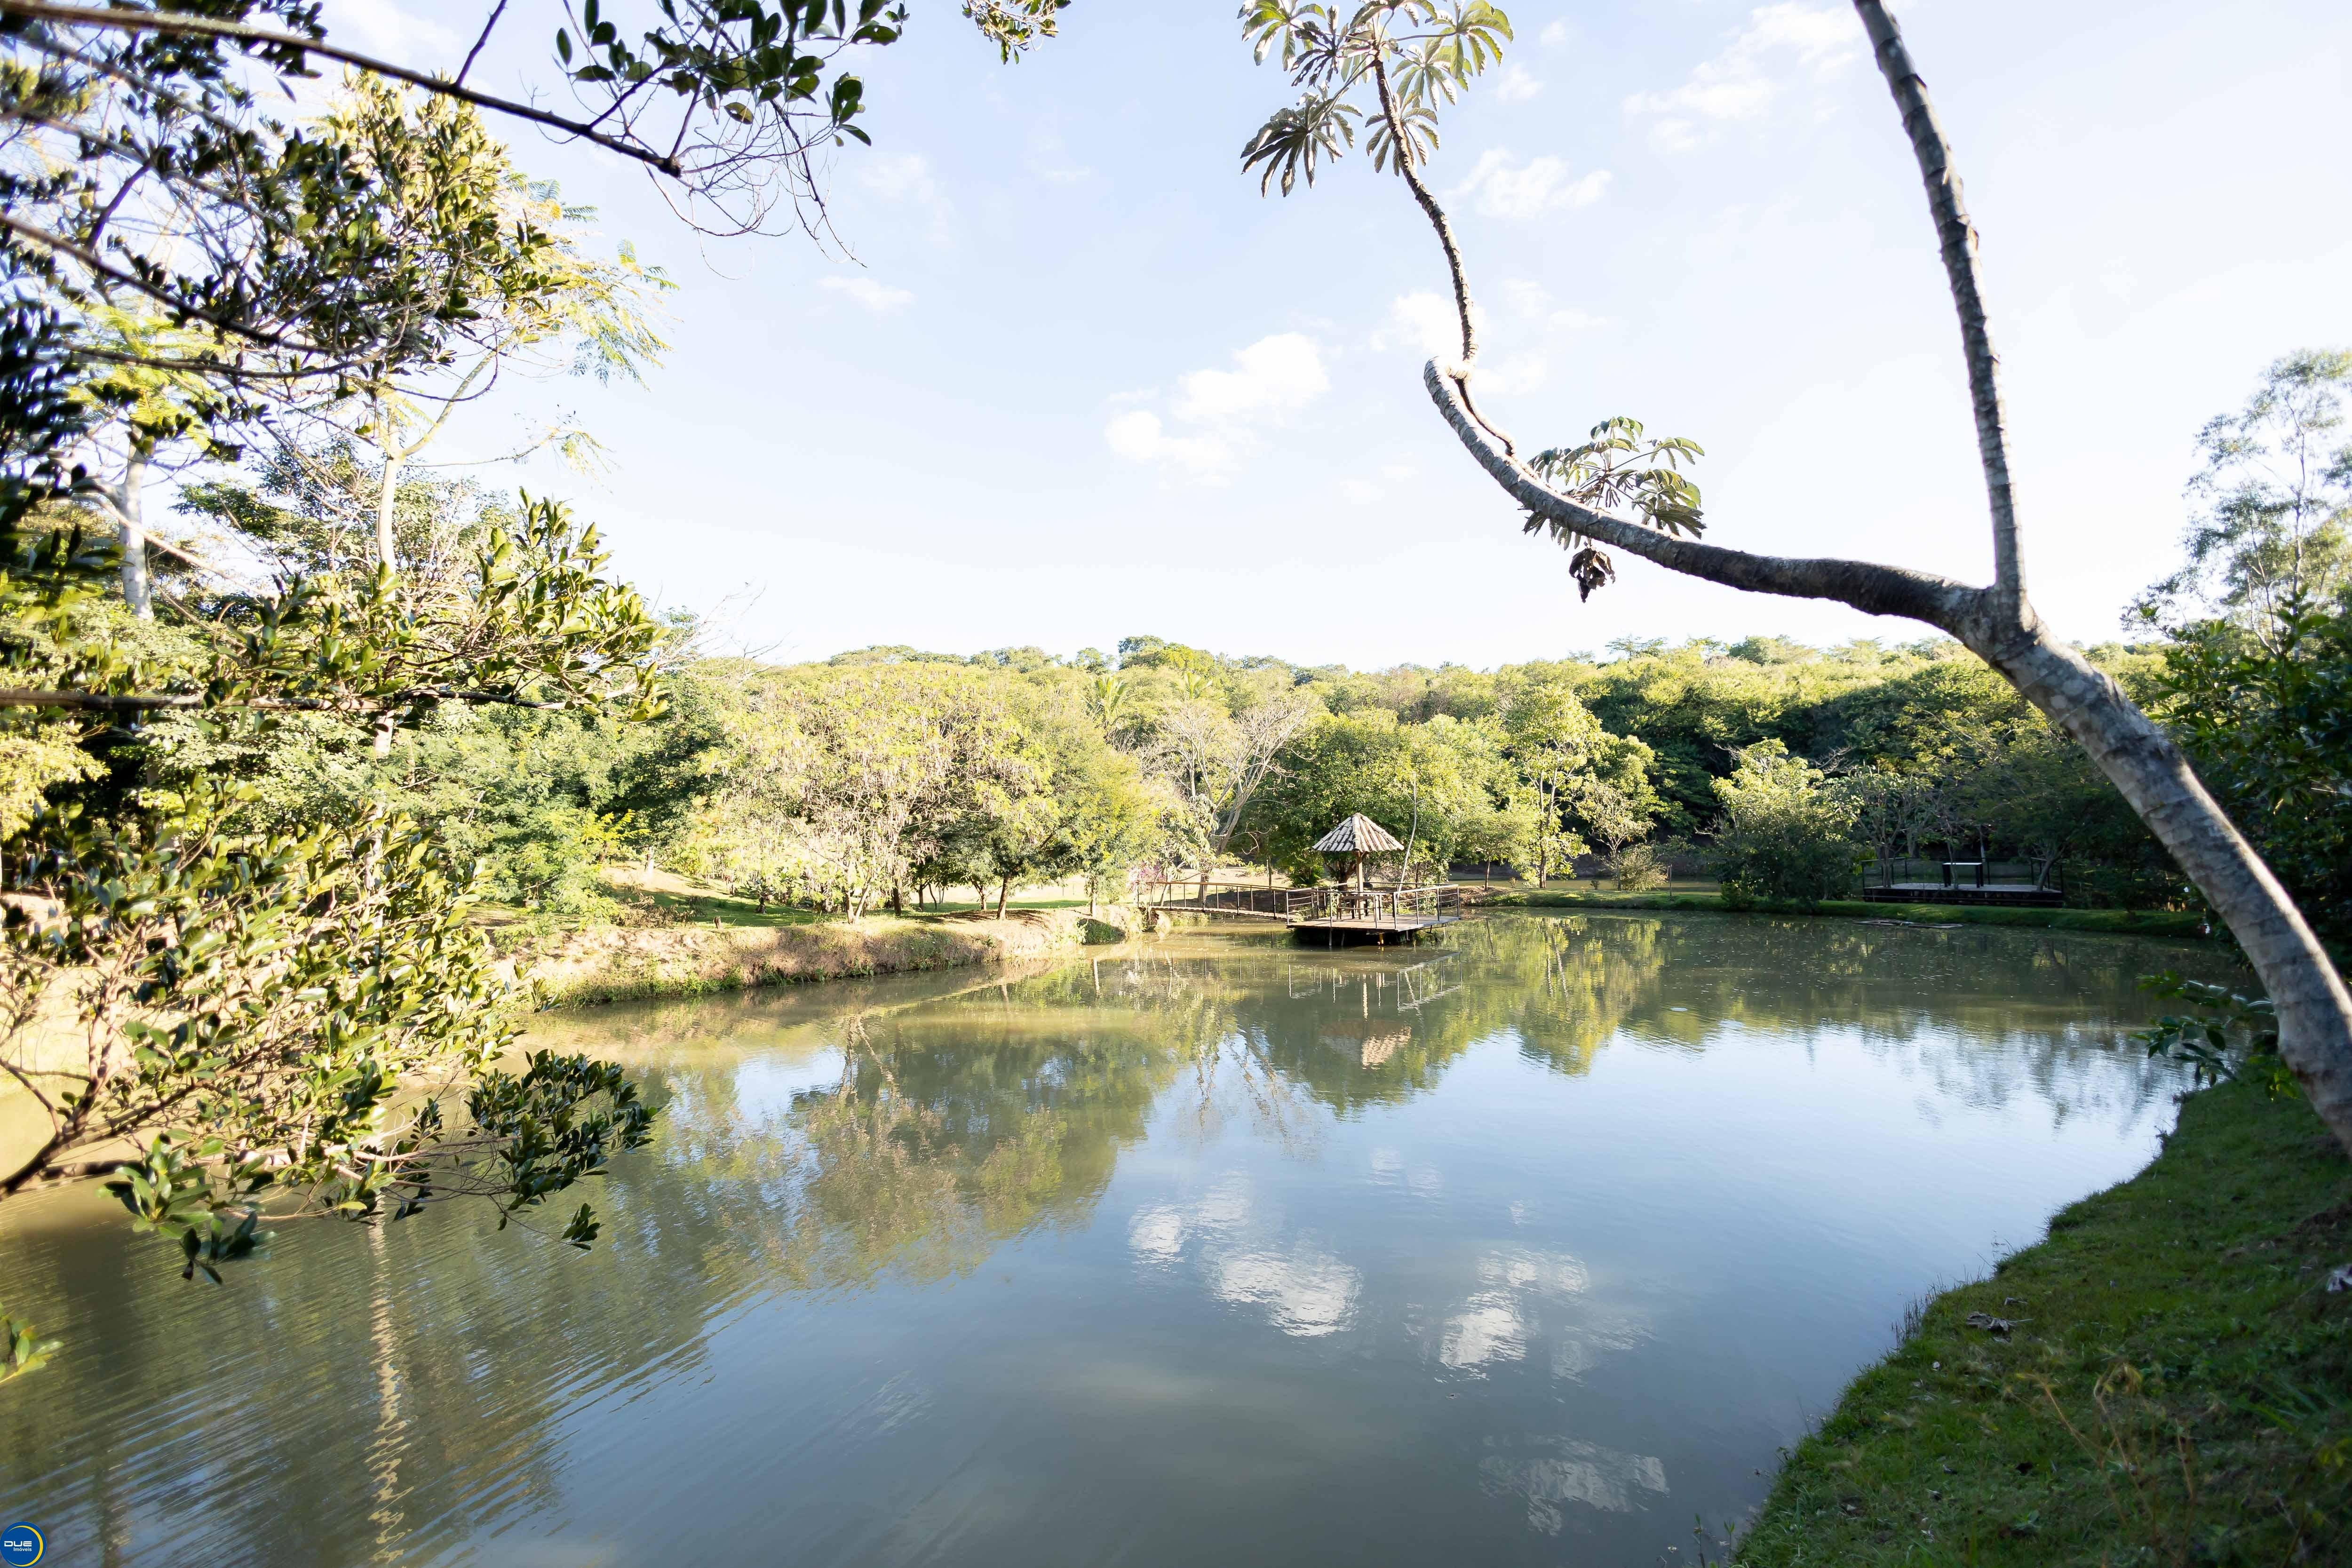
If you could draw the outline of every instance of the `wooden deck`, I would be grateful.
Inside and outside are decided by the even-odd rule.
[[[1988,883],[1984,885],[1900,882],[1890,885],[1865,886],[1862,897],[1866,901],[1920,904],[1990,905],[2055,908],[2063,905],[2063,892],[2026,883]]]
[[[1423,932],[1460,922],[1464,917],[1463,889],[1449,884],[1399,889],[1205,887],[1196,882],[1170,881],[1154,885],[1145,895],[1148,907],[1164,910],[1283,923],[1302,941],[1333,946],[1417,940]]]
[[[2019,907],[2059,907],[2064,903],[2063,863],[2055,861],[1944,860],[1897,858],[1874,864],[1864,869],[1863,897],[1865,901],[1929,904],[2001,905]]]

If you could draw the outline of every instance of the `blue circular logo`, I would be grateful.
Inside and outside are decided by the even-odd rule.
[[[0,1533],[0,1563],[9,1568],[25,1568],[40,1561],[44,1553],[45,1541],[40,1531],[30,1523],[17,1522]]]

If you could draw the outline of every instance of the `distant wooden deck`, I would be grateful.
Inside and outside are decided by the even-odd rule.
[[[1163,910],[1283,923],[1302,941],[1333,946],[1415,940],[1425,931],[1461,922],[1464,916],[1463,889],[1448,884],[1397,889],[1203,887],[1198,882],[1169,881],[1150,885],[1144,895],[1147,906]]]
[[[2031,862],[1988,860],[1925,860],[1914,858],[1885,861],[1865,868],[1862,897],[1867,901],[1931,904],[2000,905],[2018,907],[2059,907],[2064,903],[2063,862]]]
[[[1863,892],[1864,900],[1895,903],[1972,905],[2000,905],[2057,908],[2063,904],[2063,894],[2059,890],[2037,887],[2030,883],[1989,883],[1981,887],[1965,884],[1905,882],[1864,887]]]

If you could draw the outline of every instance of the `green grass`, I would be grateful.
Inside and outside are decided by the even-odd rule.
[[[683,893],[618,888],[607,891],[624,908],[656,916],[661,922],[769,928],[811,924],[841,917],[772,904],[762,911],[754,900],[713,891]],[[993,900],[984,905],[954,901],[908,907],[905,918],[994,910]],[[1008,911],[1085,908],[1085,900],[1013,900],[1008,905]],[[886,905],[873,912],[890,913]]]
[[[2159,910],[2046,909],[1989,906],[1900,904],[1832,900],[1811,910],[1780,910],[1760,912],[1898,921],[1927,924],[1965,924],[2191,937],[2206,934],[2203,918],[2193,912]],[[1491,907],[1638,910],[1642,910],[1729,912],[1718,894],[1681,891],[1622,892],[1610,890],[1533,889],[1496,895],[1485,901]]]
[[[771,904],[763,911],[755,900],[716,892],[678,893],[635,889],[607,889],[623,908],[656,916],[662,922],[770,928],[811,924],[834,917],[823,916],[810,910]]]
[[[2273,1564],[2352,1562],[2352,1290],[2327,1292],[2330,1271],[2352,1259],[2352,1167],[2306,1105],[2235,1083],[2189,1098],[2165,1150],[2143,1174],[2058,1214],[2046,1240],[2003,1261],[1990,1279],[1934,1298],[1895,1352],[1855,1380],[1819,1431],[1797,1447],[1734,1560],[1751,1568],[1897,1565]],[[1968,1325],[1971,1313],[2010,1321],[2008,1333]]]

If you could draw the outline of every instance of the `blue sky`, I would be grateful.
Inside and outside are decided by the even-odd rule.
[[[961,651],[1031,642],[1061,652],[1139,633],[1308,662],[1494,664],[1601,647],[1621,636],[1908,639],[1919,629],[1832,606],[1738,595],[1624,562],[1620,583],[1580,606],[1558,548],[1520,536],[1516,513],[1454,442],[1418,384],[1444,261],[1400,183],[1352,157],[1288,200],[1261,197],[1236,153],[1286,90],[1243,47],[1228,0],[1077,0],[1056,39],[1003,68],[944,0],[915,0],[908,39],[866,62],[875,148],[844,153],[830,173],[835,220],[855,258],[794,237],[706,239],[683,226],[636,170],[514,127],[515,153],[671,272],[671,354],[643,387],[509,381],[468,438],[477,455],[551,410],[572,410],[605,444],[613,471],[595,482],[548,465],[493,474],[573,500],[611,538],[618,567],[664,601],[717,614],[740,643],[801,658],[878,641]],[[1618,413],[1700,441],[1711,540],[1780,553],[1864,555],[1980,579],[1990,558],[1957,333],[1910,153],[1847,6],[1835,0],[1618,0],[1510,5],[1517,47],[1451,117],[1430,179],[1453,209],[1486,318],[1482,404],[1524,443],[1552,444]],[[2352,173],[2342,110],[2352,79],[2352,8],[2316,0],[1915,0],[1899,13],[1953,142],[1983,242],[1995,343],[2003,355],[2031,593],[2063,635],[2110,637],[2123,603],[2171,562],[2197,427],[2242,398],[2267,361],[2295,347],[2352,342]],[[331,0],[335,37],[442,67],[464,54],[482,9],[437,0]],[[527,0],[475,79],[497,89],[544,82],[552,11]]]

